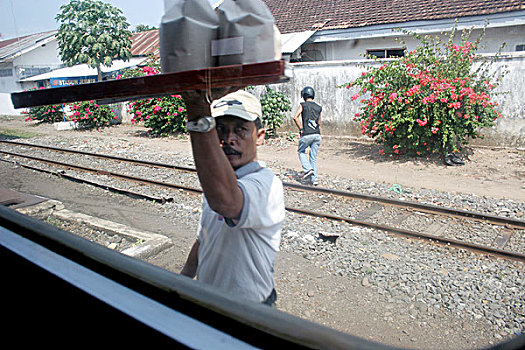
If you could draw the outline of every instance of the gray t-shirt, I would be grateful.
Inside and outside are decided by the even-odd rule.
[[[255,302],[262,302],[268,297],[274,287],[274,265],[281,238],[281,229],[285,216],[284,196],[282,182],[272,171],[264,167],[264,163],[258,162],[252,162],[236,170],[238,184],[244,195],[244,203],[239,220],[234,221],[225,218],[211,210],[204,196],[202,214],[198,232],[199,248],[197,279],[232,294],[236,297]]]

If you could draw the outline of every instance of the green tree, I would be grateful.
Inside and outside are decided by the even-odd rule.
[[[157,29],[156,27],[142,24],[138,24],[135,29],[134,32],[143,32],[152,30]]]
[[[263,114],[262,119],[267,129],[267,137],[272,138],[277,136],[277,130],[283,122],[284,117],[284,113],[291,110],[291,104],[289,99],[281,92],[276,91],[267,86],[266,85],[265,91],[260,100]]]
[[[110,67],[115,59],[130,60],[131,33],[128,29],[129,25],[121,10],[101,1],[95,0],[73,0],[68,4],[60,6],[61,12],[54,18],[61,23],[59,27],[57,37],[60,54],[63,62],[69,65],[81,64],[85,63],[92,68],[97,68],[98,80],[102,79],[101,65]]]

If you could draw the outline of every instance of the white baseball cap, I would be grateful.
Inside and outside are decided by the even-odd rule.
[[[243,90],[238,90],[212,102],[211,107],[211,113],[213,117],[229,115],[235,116],[250,121],[254,121],[258,118],[262,118],[262,108],[258,99],[253,95]]]

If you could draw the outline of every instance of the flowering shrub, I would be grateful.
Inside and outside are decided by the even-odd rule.
[[[186,117],[186,110],[184,102],[180,95],[172,95],[159,98],[150,98],[133,102],[128,105],[128,110],[134,114],[131,121],[133,123],[143,122],[145,127],[149,128],[151,133],[155,135],[164,136],[175,133],[186,131],[185,123]]]
[[[70,118],[73,121],[77,123],[80,128],[99,128],[109,126],[112,120],[117,118],[109,106],[105,105],[100,105],[93,101],[84,101],[70,104],[72,114]]]
[[[52,123],[62,121],[64,117],[62,104],[58,104],[54,105],[49,105],[32,107],[22,113],[27,114],[25,121],[31,121],[36,120],[47,123]],[[44,87],[39,88],[44,90]],[[34,88],[29,90],[35,90]]]
[[[127,69],[121,74],[117,76],[117,79],[126,78],[145,76],[160,74],[160,68],[158,64],[150,63],[150,65],[142,68]]]
[[[179,132],[186,132],[185,122],[186,118],[186,110],[184,102],[180,94],[156,98],[150,98],[131,102],[128,106],[128,112],[133,114],[131,121],[132,124],[143,122],[145,127],[149,128],[151,133],[155,135],[164,136]],[[153,64],[142,68],[125,71],[119,78],[124,78],[160,74],[158,64]]]
[[[28,115],[25,121],[29,121],[36,120],[47,123],[52,123],[62,121],[64,117],[63,112],[63,108],[61,104],[57,105],[51,105],[31,107],[25,114]]]
[[[496,109],[497,103],[490,99],[497,84],[489,82],[493,77],[487,73],[490,62],[484,60],[478,69],[474,70],[473,65],[476,50],[482,35],[475,43],[468,41],[472,31],[464,31],[459,45],[454,44],[453,39],[457,30],[454,26],[446,45],[437,38],[422,37],[416,34],[405,32],[419,39],[422,45],[402,58],[368,70],[353,82],[340,86],[349,89],[358,88],[350,99],[359,100],[363,105],[360,112],[356,114],[354,120],[359,121],[363,135],[371,137],[384,146],[379,153],[412,154],[421,155],[436,152],[444,153],[457,152],[461,146],[468,143],[468,138],[484,137],[479,132],[484,127],[492,126],[500,115]]]

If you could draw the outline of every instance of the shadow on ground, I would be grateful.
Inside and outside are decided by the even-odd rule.
[[[443,161],[443,156],[438,154],[427,155],[419,157],[413,156],[392,154],[380,155],[379,150],[383,148],[379,145],[374,143],[351,141],[346,142],[336,141],[328,141],[324,143],[323,147],[325,152],[332,151],[335,156],[342,156],[354,159],[361,159],[378,163],[410,163],[422,165],[427,165],[431,164],[445,167],[447,166]],[[473,151],[471,148],[465,147],[460,154],[460,157],[465,160],[469,160],[469,156],[473,155]]]

